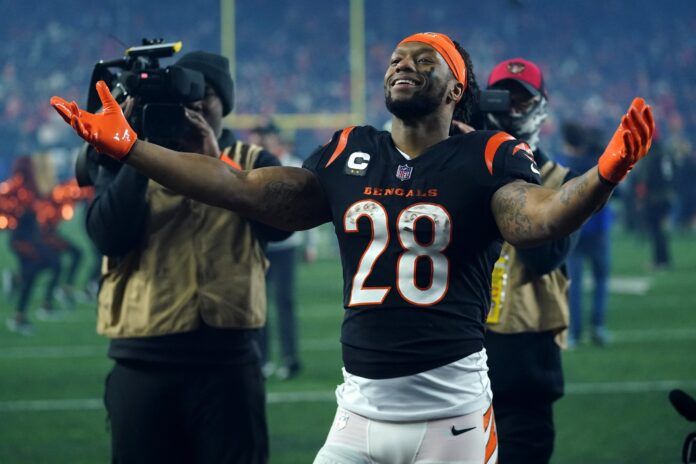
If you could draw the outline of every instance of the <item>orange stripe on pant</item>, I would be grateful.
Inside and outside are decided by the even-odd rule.
[[[491,404],[484,414],[484,431],[488,430],[488,429],[492,415],[493,409]]]
[[[484,431],[488,431],[490,425],[490,432],[488,435],[488,440],[486,444],[484,464],[488,464],[489,461],[496,451],[498,444],[496,426],[493,411],[492,404],[488,409],[484,415]]]

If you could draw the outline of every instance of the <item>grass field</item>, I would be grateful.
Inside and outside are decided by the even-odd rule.
[[[674,239],[675,270],[655,275],[645,272],[648,255],[647,246],[628,237],[614,240],[614,275],[622,277],[616,280],[610,302],[609,325],[615,335],[615,343],[604,349],[586,345],[564,355],[568,393],[556,406],[557,443],[553,463],[647,463],[663,464],[680,462],[681,444],[685,435],[693,429],[668,405],[667,392],[675,386],[696,394],[696,253],[692,238],[682,237]],[[0,329],[0,463],[101,463],[109,460],[109,438],[102,402],[103,380],[112,363],[105,357],[106,341],[95,334],[94,304],[82,304],[57,322],[36,322],[37,334],[27,338]],[[341,315],[341,274],[338,262],[324,260],[301,269],[299,290],[300,305],[301,350],[305,369],[299,377],[287,382],[272,380],[268,383],[268,413],[273,463],[309,463],[324,440],[335,410],[332,390],[340,381],[340,349],[338,341]],[[15,266],[6,246],[6,233],[0,236],[0,264],[3,268]],[[0,309],[3,325],[14,304],[3,300]],[[80,235],[78,221],[65,225],[69,234]]]

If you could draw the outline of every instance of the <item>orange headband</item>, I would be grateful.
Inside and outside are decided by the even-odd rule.
[[[467,72],[464,60],[451,39],[445,34],[429,32],[423,33],[416,33],[402,40],[399,45],[409,42],[419,42],[424,43],[434,48],[443,58],[454,75],[456,79],[466,87],[467,81]]]

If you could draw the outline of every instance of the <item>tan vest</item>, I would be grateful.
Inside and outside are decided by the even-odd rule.
[[[500,256],[494,266],[492,281],[492,301],[487,323],[488,329],[498,333],[509,334],[525,332],[540,332],[547,331],[562,332],[568,327],[569,315],[567,292],[569,281],[565,274],[558,268],[540,277],[528,270],[518,258],[516,249],[505,241]],[[541,170],[542,186],[556,189],[561,186],[569,169],[548,161]],[[559,344],[564,345],[564,340],[558,339]]]
[[[177,194],[150,180],[146,195],[150,210],[143,242],[120,260],[105,258],[98,301],[98,332],[111,338],[150,336],[190,331],[198,327],[201,319],[211,326],[223,328],[257,328],[263,326],[266,316],[265,274],[268,264],[260,244],[253,234],[247,220],[227,210],[203,204]],[[241,142],[237,142],[223,152],[223,158],[230,158],[244,169],[251,169],[261,149]]]

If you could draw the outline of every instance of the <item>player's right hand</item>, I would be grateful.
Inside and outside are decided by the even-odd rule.
[[[128,154],[137,139],[137,135],[127,121],[122,110],[111,94],[105,82],[101,80],[95,85],[103,106],[103,113],[93,114],[79,109],[74,101],[70,103],[59,97],[53,96],[50,101],[51,105],[67,123],[71,125],[78,135],[91,145],[99,152],[120,160]]]
[[[623,117],[620,124],[599,160],[598,166],[600,177],[613,184],[617,184],[622,181],[635,164],[647,154],[650,148],[655,128],[651,107],[641,98],[635,98],[627,112]]]

